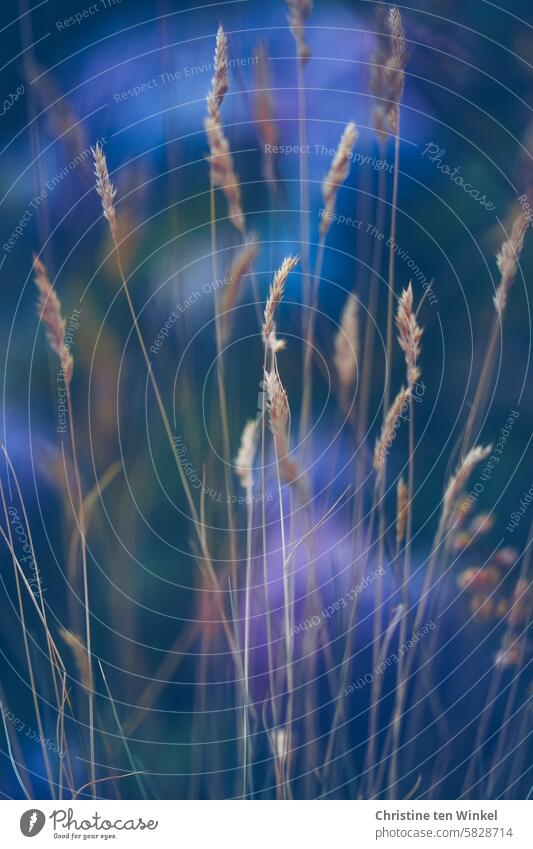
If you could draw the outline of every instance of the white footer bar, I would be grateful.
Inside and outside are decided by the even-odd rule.
[[[64,803],[36,801],[34,806],[27,802],[3,801],[0,808],[2,845],[7,847],[24,846],[44,847],[68,844],[127,847],[176,847],[208,849],[267,849],[297,847],[319,847],[325,849],[351,849],[421,847],[425,849],[452,846],[456,849],[495,846],[525,849],[533,846],[533,802],[460,802],[298,801],[292,802],[256,801],[77,801]]]

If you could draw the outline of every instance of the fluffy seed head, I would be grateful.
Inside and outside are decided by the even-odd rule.
[[[294,257],[290,256],[284,259],[280,267],[275,274],[273,282],[271,286],[265,309],[263,326],[262,330],[264,343],[268,346],[271,335],[275,330],[275,318],[278,307],[283,295],[287,279],[289,274],[295,267],[299,260],[298,256]]]
[[[376,100],[373,117],[374,128],[380,141],[384,144],[388,132],[397,133],[399,126],[399,106],[403,92],[407,59],[406,39],[400,12],[396,6],[391,6],[385,18],[383,10],[378,13],[376,26],[377,32],[370,79],[370,90]]]
[[[289,420],[290,412],[287,394],[281,382],[278,372],[275,369],[270,371],[265,371],[265,387],[267,392],[269,419],[270,427],[274,435],[279,435],[285,431]]]
[[[324,202],[324,213],[321,219],[320,232],[322,236],[329,230],[335,206],[336,196],[339,188],[348,176],[353,149],[358,135],[356,125],[351,121],[346,127],[343,133],[330,169],[322,184],[322,191]]]
[[[354,386],[357,374],[357,361],[360,347],[358,314],[359,306],[355,297],[349,296],[343,308],[341,319],[340,328],[336,335],[334,345],[335,350],[334,357],[334,362],[337,374],[344,405],[348,401],[350,393]]]
[[[392,41],[392,53],[397,67],[400,71],[404,69],[407,61],[407,54],[406,41],[401,14],[397,6],[393,6],[389,9],[388,20],[388,26]]]
[[[459,464],[455,472],[451,477],[448,483],[444,496],[443,507],[442,522],[447,522],[452,515],[457,505],[457,501],[464,486],[475,466],[486,458],[492,452],[492,445],[484,447],[480,446],[473,447]]]
[[[210,152],[209,159],[212,184],[222,189],[227,200],[230,219],[239,232],[244,233],[245,225],[241,202],[239,181],[234,169],[229,143],[225,137],[221,126],[218,120],[208,116],[205,120],[205,126]]]
[[[214,59],[214,75],[211,82],[212,86],[207,98],[208,115],[213,121],[218,121],[220,117],[220,108],[225,95],[228,89],[228,47],[226,34],[222,26],[220,25],[217,32]]]
[[[278,338],[276,334],[276,326],[274,322],[273,329],[269,337],[268,342],[269,347],[273,354],[276,354],[283,350],[285,350],[287,346],[286,340],[282,338]]]
[[[375,18],[375,24],[376,34],[374,51],[371,58],[369,88],[370,92],[375,100],[373,112],[373,125],[381,143],[385,143],[387,135],[387,106],[384,102],[386,95],[385,67],[388,59],[390,48],[389,38],[386,34],[388,30],[384,6],[378,5]]]
[[[116,191],[110,179],[105,155],[99,142],[95,147],[91,149],[94,161],[94,171],[96,179],[96,190],[101,199],[104,216],[108,222],[114,242],[118,242],[118,233],[114,203]]]
[[[237,475],[242,485],[245,489],[251,487],[253,483],[252,472],[252,466],[257,444],[257,428],[254,420],[249,420],[242,431],[240,447],[235,462]]]
[[[93,691],[93,683],[92,670],[88,652],[81,638],[74,633],[66,629],[60,629],[60,634],[62,638],[72,651],[79,673],[82,685],[89,691]]]
[[[264,382],[267,396],[267,403],[270,429],[273,435],[276,453],[276,457],[280,475],[285,481],[292,483],[296,480],[298,472],[296,464],[290,458],[288,427],[290,416],[290,409],[287,395],[276,368],[265,372]]]
[[[509,290],[516,276],[523,246],[526,232],[529,226],[529,220],[522,212],[515,220],[512,229],[510,237],[502,243],[500,250],[497,255],[497,263],[501,277],[499,286],[493,299],[495,307],[498,313],[502,315],[506,305]]]
[[[73,359],[68,348],[65,343],[65,322],[61,313],[61,304],[50,282],[46,268],[38,257],[34,256],[35,283],[39,292],[38,309],[40,317],[46,328],[47,336],[51,348],[60,358],[65,383],[70,384],[73,372]]]
[[[399,106],[403,92],[405,77],[405,68],[407,61],[407,52],[405,35],[401,15],[398,7],[392,6],[389,11],[388,20],[388,25],[391,41],[390,55],[385,67],[385,83],[387,91],[387,96],[390,103],[388,118],[393,134],[398,132]]]
[[[399,424],[400,416],[408,402],[411,395],[411,389],[402,387],[390,407],[386,415],[379,438],[376,442],[375,446],[373,463],[374,469],[378,474],[383,470],[387,454],[390,446],[395,436],[395,432]]]
[[[305,66],[311,55],[309,46],[305,40],[304,31],[305,24],[310,16],[312,9],[312,0],[287,0],[289,11],[288,19],[290,28],[297,47],[298,55],[301,65]]]
[[[408,488],[403,477],[400,477],[397,485],[397,499],[396,522],[396,541],[398,548],[404,539],[407,519]]]
[[[280,728],[273,731],[274,750],[278,759],[283,760],[287,756],[288,734],[286,728]]]
[[[423,332],[417,322],[415,313],[413,309],[413,294],[411,281],[407,288],[403,290],[399,300],[396,318],[396,323],[398,330],[398,341],[404,353],[407,369],[407,375],[408,385],[412,386],[417,382],[420,376],[420,370],[417,364],[420,354],[420,340]]]
[[[214,61],[214,75],[212,79],[212,86],[207,98],[207,107],[208,115],[204,122],[210,150],[209,158],[212,184],[222,189],[228,203],[230,220],[240,232],[244,234],[245,226],[240,195],[240,184],[234,169],[229,143],[224,134],[220,119],[220,108],[225,95],[228,89],[228,58],[227,37],[221,25],[217,33]]]

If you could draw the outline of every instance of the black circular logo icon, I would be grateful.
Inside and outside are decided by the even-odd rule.
[[[45,824],[46,818],[44,813],[38,809],[30,809],[22,814],[20,821],[20,829],[23,835],[27,837],[33,837],[40,833]]]

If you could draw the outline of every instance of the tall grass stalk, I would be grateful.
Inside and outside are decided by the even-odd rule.
[[[28,637],[29,632],[26,623],[20,580],[15,561],[14,546],[3,485],[0,479],[0,493],[8,534],[8,538],[2,533],[3,537],[9,540],[9,548],[12,553],[17,596],[17,600],[25,654],[29,677],[29,681],[36,721],[41,741],[41,749],[48,782],[52,798],[56,798],[54,783],[47,749],[44,743],[45,737],[36,683]],[[6,737],[9,747],[9,735],[6,727]]]

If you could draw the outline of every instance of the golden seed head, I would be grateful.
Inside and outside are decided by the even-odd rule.
[[[423,331],[417,322],[416,315],[413,308],[413,294],[411,281],[408,286],[402,293],[399,299],[396,318],[396,323],[398,331],[398,341],[404,353],[407,370],[408,385],[412,386],[417,382],[420,376],[420,370],[417,364],[420,356],[420,342]]]
[[[269,344],[270,337],[275,328],[275,319],[277,310],[283,296],[286,282],[289,274],[295,267],[299,260],[298,256],[294,257],[290,256],[284,259],[280,267],[275,273],[265,308],[262,332],[263,338],[265,345]]]
[[[408,492],[408,489],[403,477],[400,477],[397,486],[397,499],[396,522],[396,541],[398,548],[404,539],[407,520]]]
[[[410,399],[411,393],[410,387],[406,388],[402,387],[391,405],[386,415],[380,435],[375,445],[373,464],[375,472],[379,474],[384,468],[389,446],[394,437],[395,431],[398,426],[400,415]]]
[[[484,447],[480,446],[473,447],[459,464],[455,472],[451,477],[449,481],[444,495],[442,521],[448,521],[453,514],[457,504],[457,500],[466,482],[475,466],[486,458],[492,452],[492,445]]]
[[[497,263],[501,277],[499,285],[493,300],[497,312],[502,315],[506,305],[509,290],[516,276],[523,247],[526,232],[529,226],[529,221],[525,214],[521,213],[515,220],[511,232],[510,237],[503,242],[497,256]]]
[[[94,171],[96,179],[96,189],[101,200],[104,216],[108,222],[114,242],[118,241],[118,234],[114,204],[114,200],[116,195],[116,190],[111,181],[108,170],[106,157],[99,142],[95,147],[91,149],[94,161]]]
[[[209,117],[216,121],[219,120],[220,110],[224,97],[228,89],[228,44],[226,34],[221,24],[217,32],[214,59],[214,75],[212,79],[212,87],[207,99],[208,111]]]
[[[207,117],[204,123],[210,150],[209,160],[211,173],[211,179],[213,186],[217,186],[222,189],[227,201],[230,220],[239,231],[244,234],[245,224],[241,201],[239,180],[234,170],[233,161],[229,145],[218,119]]]
[[[235,462],[237,475],[242,485],[245,489],[251,487],[253,483],[252,470],[252,466],[257,444],[257,429],[255,420],[249,420],[242,431],[240,447]]]
[[[386,16],[382,12],[378,14],[376,27],[377,31],[375,51],[373,56],[370,80],[370,90],[376,101],[373,113],[373,125],[380,141],[384,143],[388,132],[397,133],[399,128],[399,105],[402,97],[405,79],[405,69],[408,56],[401,14],[397,6],[392,6]]]
[[[60,358],[65,383],[70,384],[73,372],[73,359],[65,342],[65,322],[62,316],[60,302],[50,282],[46,268],[38,257],[34,256],[35,283],[39,292],[38,309],[40,317],[46,328],[47,336],[51,348]]]
[[[359,308],[358,300],[351,294],[345,303],[342,313],[340,327],[335,337],[334,348],[334,362],[344,403],[346,403],[355,384],[357,373],[357,363],[360,345],[359,332],[359,322],[358,318]]]
[[[93,682],[92,669],[88,651],[80,636],[66,629],[62,628],[59,634],[72,651],[79,673],[82,684],[89,693],[93,690]]]
[[[289,427],[290,411],[287,393],[282,384],[276,368],[265,372],[264,380],[267,397],[267,401],[270,429],[273,435],[276,454],[276,458],[280,476],[289,483],[294,483],[298,475],[298,469],[296,463],[290,458],[289,435]]]
[[[346,179],[349,173],[353,149],[358,136],[356,125],[351,121],[346,127],[342,135],[331,166],[322,184],[322,191],[324,202],[324,214],[321,219],[320,233],[323,237],[330,228],[338,189]]]
[[[288,19],[292,34],[296,44],[300,63],[304,66],[310,58],[310,49],[305,39],[304,32],[304,28],[312,10],[312,0],[286,0],[289,10]]]

